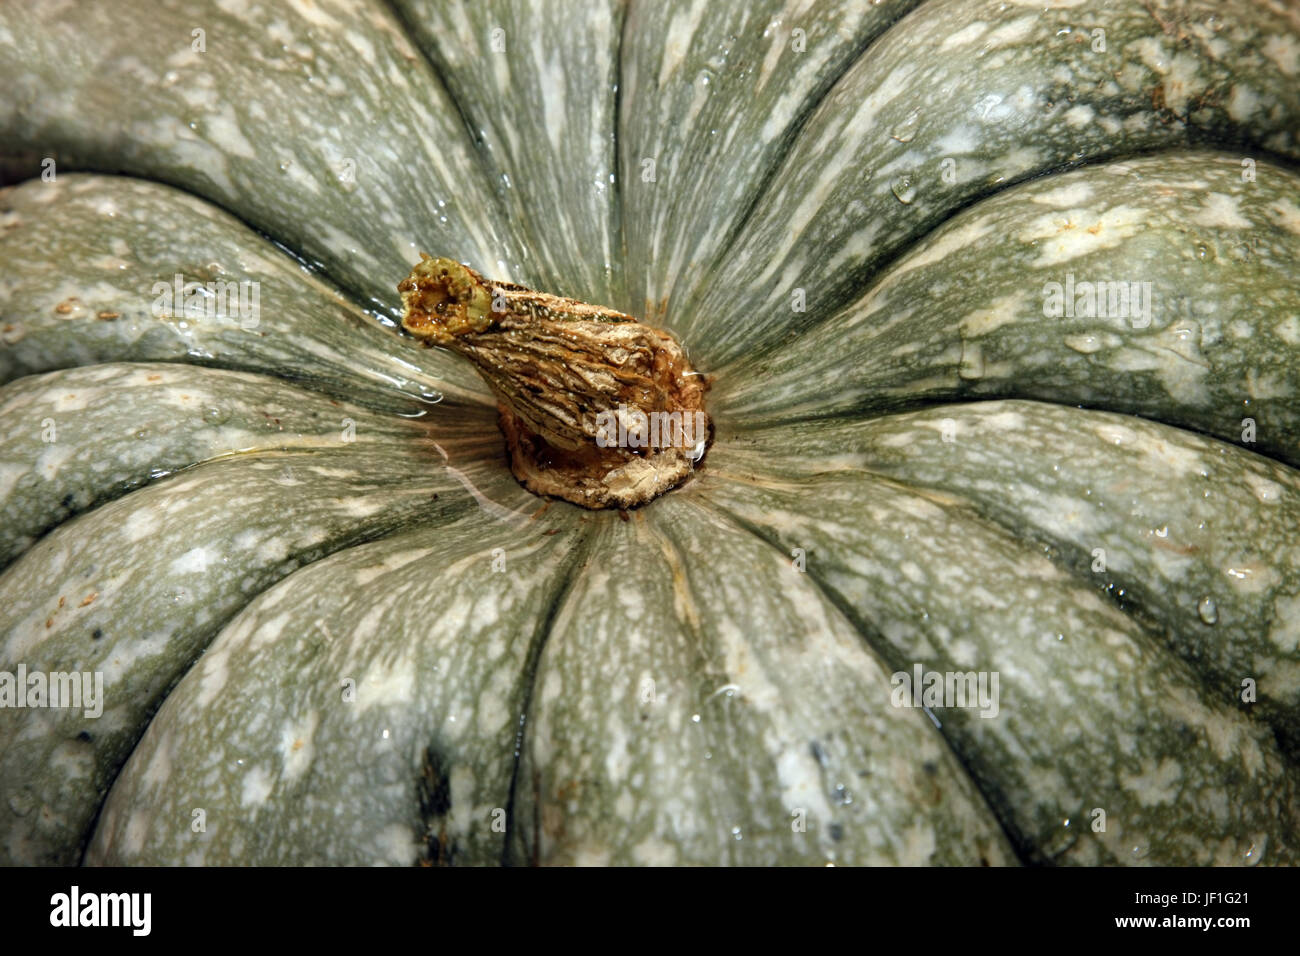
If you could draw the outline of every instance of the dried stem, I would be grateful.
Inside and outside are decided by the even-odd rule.
[[[497,397],[514,473],[532,492],[557,496],[589,508],[628,507],[646,503],[686,479],[704,452],[710,428],[703,404],[706,380],[692,369],[676,339],[619,312],[501,282],[492,282],[456,261],[422,255],[422,260],[399,286],[404,305],[403,327],[425,345],[447,347],[472,361]]]

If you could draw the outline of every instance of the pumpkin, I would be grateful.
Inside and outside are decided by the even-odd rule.
[[[1289,4],[1175,0],[722,2],[213,0],[79,6],[23,0],[1,7],[0,381],[0,860],[12,864],[571,864],[1251,864],[1295,861],[1300,710],[1300,148],[1300,19]],[[420,261],[462,263],[493,292],[562,298],[661,332],[701,376],[712,442],[675,486],[639,507],[583,507],[521,487],[501,438],[497,394],[452,350],[414,347],[397,287]],[[51,706],[59,673],[103,679],[78,706]],[[966,676],[993,695],[979,707],[949,694]],[[530,401],[559,408],[567,396],[542,375]]]

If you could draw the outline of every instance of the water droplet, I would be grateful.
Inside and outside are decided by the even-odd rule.
[[[911,204],[914,200],[916,196],[916,188],[910,174],[906,174],[896,177],[891,183],[891,190],[898,200],[905,204]]]
[[[741,828],[737,827],[732,827],[731,832],[735,840],[739,841],[743,837],[742,833]]]
[[[1218,619],[1218,612],[1216,603],[1212,597],[1204,596],[1198,604],[1197,611],[1200,618],[1204,623],[1211,625],[1215,624]]]
[[[693,723],[700,723],[701,718],[699,714],[694,714],[690,717]]]
[[[224,423],[228,418],[228,413],[224,410],[216,406],[208,406],[203,409],[202,416],[206,423],[214,425],[219,425]]]
[[[897,141],[905,143],[912,141],[916,133],[919,120],[919,110],[913,110],[907,117],[895,126],[891,133],[891,137]]]

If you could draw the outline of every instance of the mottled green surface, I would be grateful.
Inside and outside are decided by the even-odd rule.
[[[709,343],[710,360],[719,366],[761,343],[772,344],[841,309],[847,296],[879,267],[966,204],[1007,185],[1073,163],[1210,140],[1300,156],[1300,94],[1295,37],[1300,31],[1300,11],[1280,4],[1224,4],[1214,0],[1085,0],[1050,9],[1035,0],[937,0],[910,14],[853,64],[809,120],[736,241],[680,322],[685,335]],[[1105,30],[1106,52],[1092,52],[1091,30]],[[805,290],[806,312],[790,310],[794,289]]]
[[[387,6],[376,2],[221,0],[155,0],[149,3],[114,0],[85,6],[59,2],[7,3],[0,26],[0,76],[7,77],[7,95],[0,102],[0,136],[11,175],[37,175],[42,157],[55,158],[59,168],[121,171],[180,186],[231,211],[327,270],[365,304],[399,312],[394,276],[404,276],[420,250],[453,250],[479,269],[506,279],[514,261],[483,165],[466,137],[458,112]],[[195,29],[203,30],[203,52],[196,49]]]
[[[31,373],[110,360],[195,362],[273,374],[392,409],[409,410],[414,402],[446,398],[472,402],[485,391],[467,366],[442,352],[393,352],[390,333],[368,320],[362,310],[234,218],[189,195],[152,183],[118,177],[66,174],[49,183],[37,179],[0,192],[0,357],[0,382]],[[237,297],[190,315],[175,293],[176,275],[186,284],[257,283],[257,312],[239,313]]]
[[[1015,857],[946,745],[920,711],[890,707],[888,671],[816,586],[761,541],[714,512],[672,496],[631,523],[612,522],[591,545],[591,560],[573,580],[539,664],[517,787],[515,861],[598,864],[764,864],[775,860],[800,864],[1006,864]]]
[[[745,450],[733,466],[722,449],[713,462],[724,471],[743,465],[792,479],[842,469],[858,469],[878,478],[953,496],[981,517],[1028,541],[1146,624],[1155,637],[1168,643],[1202,679],[1209,698],[1238,705],[1246,678],[1257,684],[1258,704],[1240,707],[1263,718],[1294,748],[1300,720],[1300,477],[1294,468],[1202,436],[1136,418],[1030,402],[1011,401],[945,406],[863,422],[813,422],[754,431],[736,443]],[[777,464],[782,448],[801,448],[800,458]],[[1058,455],[1042,455],[1043,448],[1061,449]]]
[[[550,292],[625,309],[620,206],[609,199],[617,193],[615,120],[619,90],[619,60],[625,8],[624,0],[564,0],[562,5],[514,0],[496,3],[446,3],[441,0],[395,0],[394,6],[447,85],[470,125],[472,137],[493,177],[493,185],[519,234],[532,237],[524,252],[529,281]]]
[[[222,633],[200,662],[171,694],[104,809],[87,862],[115,864],[238,864],[253,859],[276,864],[404,864],[420,858],[443,864],[492,864],[502,859],[519,714],[528,692],[530,659],[546,632],[547,605],[560,577],[572,563],[570,534],[546,536],[547,524],[503,524],[480,512],[439,527],[399,535],[328,558],[257,597]],[[206,811],[205,829],[191,829],[195,808]],[[503,571],[493,550],[504,552]]]
[[[75,368],[22,379],[0,389],[0,567],[4,566],[40,535],[63,520],[155,478],[212,459],[270,451],[342,448],[349,444],[372,447],[408,442],[423,431],[403,418],[377,415],[315,393],[290,388],[272,379],[233,372],[144,363],[120,363]]]
[[[700,0],[670,5],[631,3],[625,37],[623,103],[619,127],[623,206],[627,223],[629,309],[680,332],[686,330],[683,307],[709,277],[717,254],[737,235],[783,159],[798,140],[802,126],[836,80],[895,19],[917,5],[918,0],[887,0],[875,3],[858,0],[766,0],[732,5]]]
[[[1249,181],[1234,154],[1193,152],[1101,164],[1013,188],[952,218],[923,244],[887,270],[863,297],[782,349],[745,359],[728,368],[712,400],[721,413],[748,422],[837,414],[864,414],[941,399],[1001,397],[1036,398],[1122,410],[1240,442],[1246,418],[1254,420],[1255,449],[1300,464],[1300,315],[1300,174],[1261,160]],[[1149,283],[1150,313],[1110,308],[1110,288],[1103,288],[1095,315],[1045,315],[1047,283],[1057,283],[1063,296],[1068,275],[1075,283]]]
[[[32,177],[53,157],[59,174],[0,191],[0,553],[0,670],[100,671],[107,696],[99,719],[71,709],[0,709],[0,863],[1042,863],[1269,864],[1295,861],[1300,700],[1300,418],[1297,414],[1300,23],[1280,1],[1225,7],[1210,0],[884,3],[568,3],[311,0],[72,4],[20,0],[0,6],[0,175]],[[716,442],[692,482],[626,517],[537,501],[511,478],[483,386],[445,353],[416,350],[389,331],[399,282],[420,250],[460,259],[489,274],[651,315],[678,333],[711,386]],[[1153,281],[1152,326],[1043,316],[1042,287],[1072,271],[1078,281]],[[259,322],[186,322],[155,307],[152,285],[175,275],[259,282]],[[895,672],[917,667],[999,675],[998,709],[894,706]]]
[[[343,451],[291,452],[229,459],[195,467],[96,509],[44,537],[0,576],[4,639],[0,652],[0,669],[13,673],[21,661],[29,671],[102,671],[106,704],[102,718],[88,719],[77,709],[8,711],[0,728],[0,824],[6,856],[20,862],[68,862],[96,806],[162,696],[234,613],[272,583],[333,551],[465,508],[454,478],[438,467],[438,453],[417,440],[360,446]]]
[[[1270,729],[1233,707],[1168,654],[1139,621],[1120,612],[1085,580],[1034,546],[971,512],[960,499],[933,495],[846,467],[806,478],[796,487],[786,487],[779,477],[746,481],[745,457],[718,450],[713,466],[720,476],[699,493],[787,552],[802,547],[811,574],[891,666],[907,673],[918,661],[926,670],[1000,673],[1000,713],[989,719],[970,709],[948,707],[937,714],[946,737],[982,789],[1018,848],[1030,861],[1099,864],[1154,861],[1176,865],[1238,864],[1258,859],[1294,863],[1298,803],[1291,767],[1280,757]],[[1105,833],[1089,830],[1094,807],[1107,813]]]

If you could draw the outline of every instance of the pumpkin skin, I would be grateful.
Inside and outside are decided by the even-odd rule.
[[[1300,656],[1298,174],[1300,22],[1280,3],[1226,11],[1208,2],[1030,4],[947,2],[630,5],[618,3],[165,3],[69,9],[32,0],[0,7],[0,71],[16,92],[0,109],[5,189],[0,200],[0,562],[0,671],[102,670],[106,710],[0,709],[0,859],[8,863],[493,863],[1250,864],[1294,861]],[[422,249],[462,260],[487,275],[630,312],[675,333],[713,380],[714,447],[691,482],[627,516],[538,502],[510,477],[490,396],[463,362],[396,338],[397,284]],[[1066,274],[1151,280],[1159,293],[1150,323],[1043,316],[1040,289]],[[893,707],[890,673],[915,666],[1000,673],[1000,715]],[[177,275],[260,283],[258,326],[155,316],[147,290]],[[30,179],[54,156],[57,180]]]

